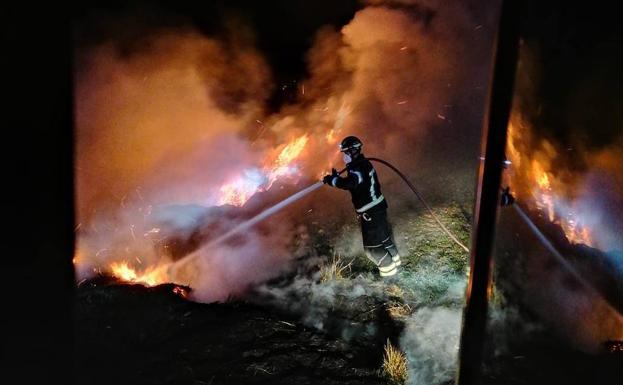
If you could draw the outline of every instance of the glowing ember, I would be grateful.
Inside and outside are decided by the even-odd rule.
[[[173,293],[183,298],[187,298],[188,296],[188,291],[184,288],[180,286],[175,286],[173,289]]]
[[[143,284],[147,286],[153,286],[167,282],[168,282],[168,276],[166,272],[168,265],[165,264],[153,267],[150,267],[145,270],[140,272],[133,268],[126,262],[114,262],[110,264],[110,269],[113,276],[123,281]]]

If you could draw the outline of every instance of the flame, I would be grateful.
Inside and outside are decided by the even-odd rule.
[[[529,156],[526,152],[522,152],[522,149],[530,145],[530,133],[526,122],[522,121],[520,116],[514,114],[511,118],[508,128],[507,154],[513,165],[513,174],[511,178],[511,185],[522,194],[529,196],[532,202],[540,212],[544,213],[550,221],[559,225],[563,230],[568,241],[572,243],[581,243],[591,246],[593,245],[590,229],[582,225],[581,220],[573,210],[573,202],[569,202],[565,196],[570,195],[563,189],[572,187],[557,178],[551,165],[557,154],[556,150],[552,144],[545,140],[539,143],[538,150]],[[524,167],[527,163],[531,167]]]
[[[180,286],[175,286],[172,291],[173,291],[173,293],[185,299],[189,298],[188,297],[188,290]]]
[[[247,169],[243,174],[235,180],[224,185],[220,189],[221,194],[218,204],[228,204],[238,206],[242,206],[254,194],[255,194],[266,181],[265,177],[261,171],[256,169]]]
[[[169,281],[167,272],[168,264],[162,264],[146,268],[144,271],[140,272],[132,267],[125,261],[120,262],[112,262],[109,267],[113,276],[123,281],[143,284],[147,286],[153,286],[164,283]]]
[[[309,136],[305,134],[284,145],[280,150],[279,146],[272,157],[269,153],[265,166],[261,169],[254,168],[245,170],[243,174],[220,188],[221,195],[218,201],[219,204],[229,204],[237,206],[243,206],[255,193],[268,190],[277,179],[284,177],[291,177],[299,175],[299,169],[294,163],[302,153],[309,140]]]
[[[331,129],[325,136],[327,143],[332,144],[336,142],[337,140],[337,138],[333,129]]]
[[[537,207],[546,212],[550,221],[555,221],[554,202],[550,180],[550,176],[544,170],[542,165],[536,160],[532,160],[532,174],[536,181],[536,187],[533,191],[533,195],[535,198]]]
[[[277,163],[276,161],[277,168],[282,167],[287,165],[297,158],[300,154],[304,148],[308,141],[309,137],[305,134],[286,145],[277,158]]]
[[[292,177],[300,174],[295,163],[303,152],[309,140],[309,136],[304,134],[283,145],[278,147],[267,155],[264,167],[247,169],[238,177],[232,181],[221,186],[220,190],[221,194],[219,203],[240,206],[244,205],[256,192],[268,190],[277,179],[284,177]],[[109,271],[113,276],[122,281],[141,284],[148,286],[153,286],[172,281],[167,273],[170,262],[160,263],[144,268],[136,268],[129,262],[124,260],[110,263],[104,270]],[[81,254],[76,250],[73,260],[75,266],[82,262]],[[186,298],[188,293],[182,288],[175,288],[174,293]],[[160,233],[160,228],[153,228],[143,235],[146,237]],[[142,264],[141,258],[137,257],[135,259],[138,264]]]

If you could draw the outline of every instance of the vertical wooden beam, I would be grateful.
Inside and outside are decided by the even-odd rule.
[[[472,246],[470,254],[470,275],[467,287],[459,354],[459,369],[457,377],[457,385],[472,385],[480,383],[488,307],[488,297],[491,279],[492,254],[499,197],[499,191],[506,144],[507,128],[512,102],[515,76],[518,54],[518,11],[518,0],[504,0],[501,6],[498,31],[496,39],[495,60],[487,110],[483,128],[481,151],[483,159],[479,169],[472,238]]]

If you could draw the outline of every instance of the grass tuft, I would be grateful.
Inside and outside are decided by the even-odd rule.
[[[387,307],[387,309],[389,313],[392,318],[398,318],[405,317],[409,316],[412,312],[411,308],[408,304],[404,303],[390,303]]]
[[[382,369],[383,373],[389,380],[393,384],[404,384],[407,378],[407,362],[406,355],[398,349],[393,346],[389,340],[388,340],[385,346],[384,359]]]
[[[352,262],[346,263],[343,261],[339,255],[334,255],[332,259],[329,263],[322,265],[320,271],[320,280],[322,283],[334,280],[341,280],[347,277],[345,273],[347,269],[350,270]]]

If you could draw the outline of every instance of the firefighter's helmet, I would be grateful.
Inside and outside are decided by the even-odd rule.
[[[354,153],[358,153],[360,152],[363,145],[363,144],[360,139],[354,136],[349,136],[345,138],[344,138],[340,144],[340,152]]]

